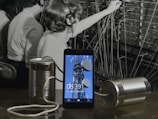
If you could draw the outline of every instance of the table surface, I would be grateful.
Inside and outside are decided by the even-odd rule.
[[[95,96],[95,105],[94,109],[90,109],[74,110],[66,110],[61,107],[59,109],[55,114],[53,113],[39,117],[37,119],[158,119],[158,93],[157,91],[153,91],[149,96],[148,94],[146,101],[142,103],[125,106],[122,106],[114,108],[108,108],[103,102],[101,97]],[[12,115],[9,115],[6,110],[11,106],[28,104],[28,90],[26,89],[0,89],[0,119],[25,119],[20,117],[16,117]],[[56,101],[61,104],[62,102],[62,92],[61,90],[57,90],[56,93]],[[27,118],[27,119],[31,119],[31,118]],[[36,119],[37,118],[33,118],[34,119]]]

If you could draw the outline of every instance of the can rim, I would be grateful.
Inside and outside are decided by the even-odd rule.
[[[30,59],[30,63],[33,64],[40,64],[49,65],[54,62],[53,58],[50,62],[50,60],[48,61],[49,60],[45,60],[42,58],[32,58],[34,59]]]

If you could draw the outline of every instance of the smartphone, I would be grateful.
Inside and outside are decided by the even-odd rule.
[[[63,88],[63,107],[66,108],[93,108],[94,106],[94,57],[93,50],[81,50],[71,49],[68,49],[64,50],[64,65]]]

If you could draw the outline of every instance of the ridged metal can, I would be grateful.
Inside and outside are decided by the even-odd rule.
[[[55,64],[53,59],[49,57],[46,57],[42,58],[35,58],[30,60],[29,65],[29,97],[30,103],[46,104],[45,103],[45,101],[43,97],[50,101],[54,101],[55,99],[55,80],[54,78],[48,81],[47,81],[51,76],[55,76]],[[47,82],[45,85],[46,80]]]
[[[107,106],[112,107],[121,106],[125,105],[138,103],[143,102],[145,101],[147,94],[149,94],[151,91],[151,86],[147,79],[143,77],[139,77],[137,78],[128,78],[124,79],[110,80],[105,81],[104,85],[102,89],[102,92],[106,94],[109,94],[105,97],[104,98],[104,102],[105,102]]]

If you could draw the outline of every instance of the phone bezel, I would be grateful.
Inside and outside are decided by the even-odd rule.
[[[86,50],[88,49],[84,50],[82,50],[78,49],[80,50],[76,49],[78,50],[74,49],[65,49],[64,52],[64,61],[63,72],[64,70],[63,74],[64,72],[63,79],[63,107],[67,109],[78,108],[93,108],[94,106],[94,58],[93,50]],[[91,55],[93,56],[92,59],[92,64],[93,62],[92,69],[93,69],[92,72],[92,86],[93,84],[92,89],[92,94],[93,96],[92,103],[68,103],[64,101],[65,93],[64,94],[65,90],[65,64],[66,66],[65,61],[65,56],[67,55]]]

